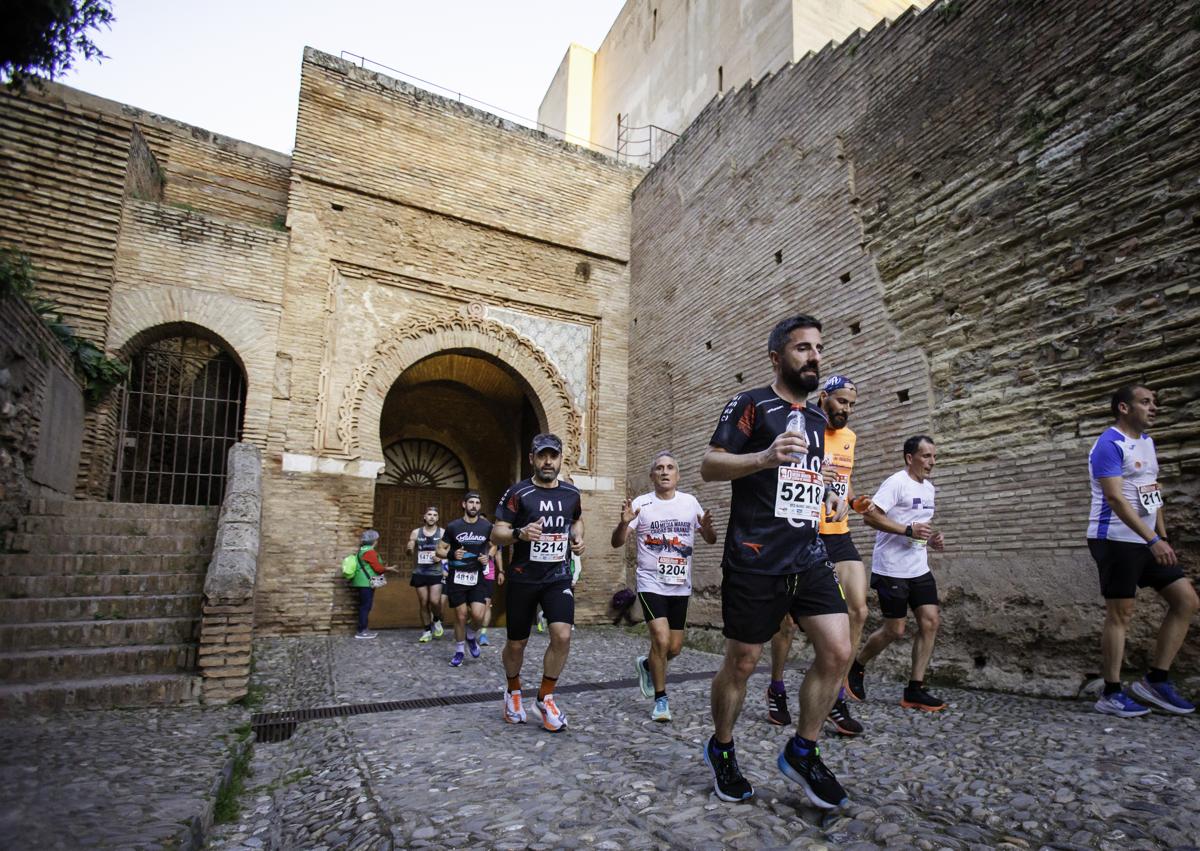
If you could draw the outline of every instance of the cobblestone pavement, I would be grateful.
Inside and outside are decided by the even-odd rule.
[[[868,701],[854,705],[868,732],[858,740],[824,739],[823,755],[849,791],[851,803],[839,812],[821,813],[774,769],[774,760],[790,732],[766,724],[763,673],[754,675],[737,735],[740,764],[757,791],[752,801],[732,805],[716,800],[700,749],[710,734],[707,679],[670,685],[672,724],[655,724],[636,686],[562,695],[570,729],[553,735],[533,723],[514,727],[501,722],[501,630],[495,630],[494,645],[459,669],[448,668],[449,640],[418,646],[415,631],[389,631],[372,643],[339,637],[272,639],[256,645],[256,683],[269,710],[495,691],[496,699],[484,703],[371,714],[301,723],[290,741],[256,746],[240,821],[215,828],[210,845],[217,848],[645,848],[882,847],[953,848],[1190,848],[1200,843],[1200,725],[1195,718],[1153,716],[1123,721],[1094,713],[1090,700],[1064,701],[944,689],[950,709],[934,716],[899,708],[901,684],[868,680]],[[614,628],[579,628],[563,684],[630,679],[645,639]],[[713,671],[720,660],[711,654],[686,649],[671,671]],[[527,651],[524,684],[536,686],[546,639],[535,634]],[[800,675],[795,672],[788,681],[794,695]]]
[[[68,849],[91,848],[152,849],[185,847],[203,836],[203,824],[211,815],[215,786],[237,742],[239,724],[246,733],[249,713],[240,707],[125,710],[65,713],[46,717],[30,717],[0,720],[0,849]]]

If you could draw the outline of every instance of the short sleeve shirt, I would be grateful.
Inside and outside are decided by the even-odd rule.
[[[825,431],[825,453],[823,464],[827,467],[832,466],[836,476],[831,486],[843,500],[848,498],[850,477],[853,468],[856,443],[856,434],[846,426],[840,429]],[[822,518],[819,528],[820,534],[842,534],[849,533],[849,516],[838,522],[828,520],[823,506]]]
[[[1134,543],[1146,543],[1141,536],[1126,525],[1114,511],[1104,495],[1098,479],[1121,476],[1121,494],[1151,529],[1155,527],[1157,513],[1162,504],[1157,485],[1159,469],[1153,440],[1146,433],[1137,438],[1130,438],[1112,426],[1097,439],[1089,454],[1089,474],[1091,493],[1091,504],[1087,537],[1091,539],[1120,541]]]
[[[905,470],[900,470],[884,481],[872,499],[874,505],[891,519],[904,527],[919,522],[928,523],[932,519],[935,508],[935,488],[931,481],[916,482]],[[929,572],[926,541],[877,530],[872,559],[872,573],[897,578],[915,578]]]
[[[436,550],[438,542],[443,539],[444,529],[438,527],[433,534],[425,535],[422,526],[416,530],[416,539],[414,548],[416,561],[414,568],[414,575],[421,576],[441,576],[442,572],[440,561],[436,556]]]
[[[677,491],[671,500],[662,500],[653,492],[641,495],[632,501],[632,508],[639,512],[629,524],[629,529],[636,537],[637,566],[636,583],[638,592],[646,592],[669,596],[686,596],[692,592],[692,557],[695,531],[698,527],[698,519],[704,512],[694,496]]]
[[[808,454],[797,466],[804,469],[783,473],[781,468],[760,470],[732,481],[732,496],[722,561],[723,570],[773,575],[783,575],[800,572],[827,561],[824,547],[817,535],[818,522],[776,516],[777,501],[781,495],[781,479],[800,472],[819,474],[824,456],[824,437],[827,420],[818,408],[807,404],[803,409],[808,440]],[[767,449],[779,434],[785,431],[791,404],[777,396],[769,386],[740,393],[726,405],[709,444],[734,454],[749,454]]]
[[[542,518],[542,540],[533,542],[517,539],[513,545],[512,561],[506,573],[507,581],[519,584],[547,584],[571,578],[570,527],[581,515],[581,493],[574,486],[560,481],[552,488],[539,487],[529,477],[511,486],[502,497],[494,514],[497,521],[509,523],[516,530]]]
[[[477,558],[489,549],[492,523],[485,518],[479,517],[472,523],[460,517],[448,523],[441,540],[449,545],[450,551],[448,556],[450,567],[454,570],[483,570],[483,565]],[[454,554],[460,548],[467,550],[468,554],[467,558],[461,561],[456,560]]]

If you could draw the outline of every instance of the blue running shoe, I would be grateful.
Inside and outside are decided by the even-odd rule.
[[[800,785],[811,802],[819,808],[829,810],[848,804],[848,798],[843,788],[832,773],[821,760],[819,747],[814,747],[810,753],[803,755],[797,752],[790,740],[777,759],[777,766],[784,776]]]
[[[1130,690],[1139,701],[1169,713],[1182,715],[1191,713],[1195,711],[1195,705],[1180,696],[1169,681],[1157,683],[1151,683],[1144,679],[1132,684]]]
[[[651,674],[648,668],[648,657],[644,655],[636,657],[636,669],[639,681],[640,690],[644,697],[649,698],[653,698],[655,694],[655,689],[652,681]]]
[[[672,717],[669,706],[668,698],[664,696],[656,699],[650,716],[653,721],[666,723],[671,721]]]
[[[456,651],[449,663],[451,667],[458,667],[462,665],[464,661],[464,653],[461,651]]]
[[[735,751],[731,748],[727,750],[717,749],[714,735],[704,747],[704,759],[714,773],[714,791],[718,799],[729,802],[735,802],[751,798],[754,793],[751,784],[744,778],[738,766]]]
[[[468,637],[466,640],[466,645],[473,659],[480,657],[480,650],[479,643],[474,639]]]
[[[480,633],[478,639],[478,644],[481,646],[490,646],[486,630]]]
[[[1097,701],[1095,705],[1096,710],[1102,713],[1127,718],[1141,716],[1149,713],[1150,709],[1138,703],[1129,697],[1123,692],[1117,692],[1109,695],[1102,695]]]

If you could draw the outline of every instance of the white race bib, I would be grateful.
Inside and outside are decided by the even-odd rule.
[[[801,467],[783,466],[778,468],[776,501],[774,513],[775,517],[817,523],[820,517],[825,487],[821,474]]]
[[[834,480],[830,482],[828,486],[830,490],[837,494],[839,498],[844,499],[848,496],[848,479],[844,478],[839,475]]]
[[[1138,494],[1139,510],[1142,514],[1149,514],[1157,511],[1163,507],[1163,501],[1159,484],[1157,482],[1137,487]]]
[[[667,555],[659,555],[657,561],[657,575],[660,582],[669,585],[685,585],[688,581],[688,560],[682,557]]]
[[[566,560],[568,549],[568,536],[564,533],[547,533],[543,532],[539,540],[530,541],[530,561],[545,563],[558,563]]]
[[[464,586],[473,586],[477,584],[479,577],[479,571],[463,570],[455,570],[453,576],[453,581],[455,585]]]
[[[421,565],[426,565],[434,563],[435,553],[433,550],[424,550],[422,551],[418,551],[417,556],[417,563]]]

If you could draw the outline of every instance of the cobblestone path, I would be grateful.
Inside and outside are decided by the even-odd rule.
[[[1148,717],[1123,721],[1096,714],[1090,700],[1063,701],[944,689],[950,708],[935,716],[899,708],[901,684],[868,680],[868,701],[854,705],[868,732],[858,740],[824,739],[822,754],[850,792],[851,804],[834,814],[817,811],[773,766],[789,732],[766,724],[764,704],[765,674],[754,675],[737,735],[740,764],[757,791],[754,800],[739,804],[722,803],[714,797],[700,749],[711,733],[706,679],[670,686],[673,723],[655,724],[636,686],[563,695],[570,730],[550,735],[534,723],[512,727],[501,722],[500,629],[492,646],[459,669],[448,668],[449,641],[418,646],[415,631],[384,632],[378,641],[360,642],[347,637],[272,639],[257,644],[256,670],[264,711],[493,691],[497,698],[486,703],[363,715],[301,723],[287,742],[257,745],[239,822],[215,828],[210,844],[217,848],[652,848],[885,847],[948,848],[1192,848],[1200,841],[1200,726],[1195,718]],[[591,627],[577,630],[563,684],[630,679],[644,640],[622,630]],[[686,649],[671,671],[715,671],[719,657]],[[536,686],[546,638],[534,634],[526,655],[525,685]],[[788,682],[794,696],[799,673]]]

